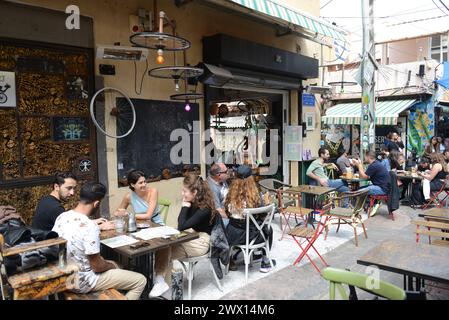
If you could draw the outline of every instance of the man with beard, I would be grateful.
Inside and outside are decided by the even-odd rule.
[[[101,201],[104,197],[106,193],[106,188],[103,184],[94,182],[88,182],[83,185],[80,191],[80,200],[75,209],[61,213],[56,220],[53,229],[61,237],[67,240],[67,256],[70,262],[76,263],[79,268],[77,280],[73,291],[79,293],[88,293],[92,291],[100,291],[108,289],[115,289],[126,292],[125,294],[128,300],[138,300],[146,285],[146,278],[142,274],[126,270],[119,269],[115,262],[106,260],[100,255],[100,230],[98,225],[90,218],[98,209]]]
[[[32,227],[37,229],[49,231],[52,229],[57,218],[62,212],[66,211],[62,203],[68,202],[74,195],[77,184],[77,178],[72,172],[59,172],[55,174],[53,184],[53,191],[48,195],[43,197],[39,202],[33,217]]]
[[[32,227],[36,229],[48,231],[52,229],[57,218],[62,212],[66,211],[62,203],[66,203],[74,196],[77,183],[77,178],[72,172],[59,172],[55,174],[53,184],[53,189],[51,193],[40,200],[33,217]],[[106,230],[111,229],[114,227],[112,223],[103,218],[101,218],[93,221],[100,225],[100,230]]]

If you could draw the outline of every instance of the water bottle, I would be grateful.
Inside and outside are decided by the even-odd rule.
[[[129,213],[128,228],[128,232],[135,232],[137,229],[135,215],[132,211],[132,213]]]

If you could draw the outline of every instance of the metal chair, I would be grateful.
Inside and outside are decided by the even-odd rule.
[[[365,237],[367,238],[366,228],[362,220],[361,214],[368,195],[368,189],[360,189],[360,190],[353,192],[342,193],[342,197],[332,199],[332,201],[341,200],[347,197],[348,201],[349,208],[345,208],[337,207],[332,208],[327,212],[322,213],[329,216],[329,218],[325,226],[326,233],[325,234],[325,241],[327,238],[329,225],[334,224],[338,224],[336,232],[338,232],[341,224],[346,224],[351,225],[354,231],[355,239],[355,245],[358,246],[358,236],[356,228],[360,224],[362,225]],[[333,220],[338,220],[337,223],[332,223]]]
[[[188,281],[188,294],[187,296],[188,300],[191,300],[192,283],[194,276],[194,266],[200,261],[208,259],[210,269],[211,269],[213,275],[217,286],[220,291],[223,291],[223,287],[214,269],[210,260],[211,249],[210,248],[208,253],[201,256],[195,257],[191,257],[185,258],[178,260],[181,264],[186,274]]]
[[[440,209],[443,205],[443,201],[447,201],[446,200],[449,196],[449,175],[445,176],[447,177],[443,180],[443,183],[441,187],[438,191],[431,191],[431,197],[427,203],[421,209],[425,209],[431,205],[434,204]],[[442,193],[445,197],[443,199],[439,199],[439,197]]]
[[[289,232],[289,233],[301,249],[301,252],[297,259],[294,261],[293,265],[298,264],[303,258],[305,256],[307,257],[318,272],[321,270],[318,267],[307,253],[311,248],[315,251],[322,262],[327,267],[328,265],[324,259],[317,250],[314,246],[315,241],[316,241],[323,231],[330,216],[324,213],[329,211],[333,203],[329,203],[322,207],[323,212],[320,216],[320,220],[315,220],[318,222],[315,229],[301,226],[296,227]],[[306,243],[305,247],[302,246]]]
[[[343,300],[357,300],[357,296],[355,293],[355,287],[356,287],[373,294],[390,300],[406,300],[407,296],[406,292],[402,289],[396,286],[378,279],[371,279],[372,276],[329,267],[322,270],[321,274],[323,278],[329,281],[329,300],[335,300],[336,296],[336,288]],[[349,287],[352,294],[348,295],[342,285],[346,283]],[[370,285],[374,283],[372,280],[376,281],[375,285]]]
[[[231,255],[234,248],[240,249],[243,253],[245,266],[245,283],[248,283],[248,269],[251,262],[252,255],[255,250],[264,250],[267,258],[269,259],[271,267],[274,267],[272,260],[269,258],[270,250],[268,236],[264,234],[264,230],[270,230],[275,208],[274,204],[270,204],[270,205],[258,208],[243,209],[243,213],[246,221],[246,240],[244,245],[234,245],[230,247],[229,254]],[[257,231],[257,235],[250,240],[250,228],[254,231],[254,227]],[[257,216],[265,215],[262,222],[257,221]],[[261,236],[264,242],[255,243],[259,236]],[[226,268],[226,274],[229,270],[229,263]]]

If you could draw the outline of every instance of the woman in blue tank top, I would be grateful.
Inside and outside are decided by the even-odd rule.
[[[158,197],[158,191],[154,188],[147,187],[145,175],[142,171],[132,170],[128,174],[127,179],[128,185],[131,190],[130,193],[126,194],[122,200],[119,209],[126,209],[130,205],[132,206],[136,215],[136,219],[150,219],[157,224],[164,225],[164,222],[160,213],[160,209],[157,203]]]

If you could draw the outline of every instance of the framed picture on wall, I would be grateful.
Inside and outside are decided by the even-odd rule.
[[[89,118],[85,117],[53,117],[52,121],[53,125],[53,141],[58,142],[77,142],[88,141],[89,137]]]
[[[307,131],[311,131],[315,129],[315,113],[306,113],[305,115],[306,129]]]

